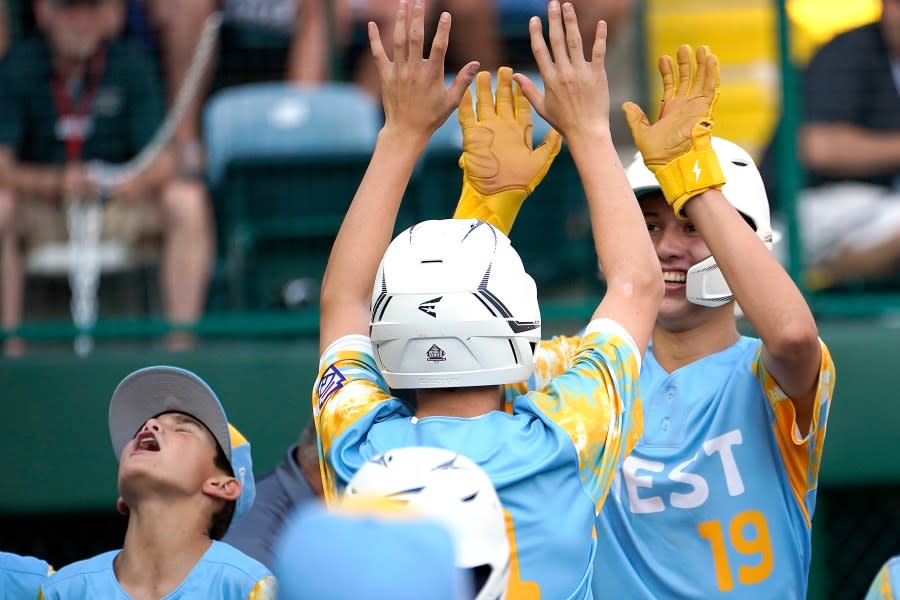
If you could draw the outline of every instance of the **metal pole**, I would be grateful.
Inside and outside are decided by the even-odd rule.
[[[775,0],[775,8],[777,13],[782,92],[782,110],[780,130],[776,138],[775,154],[778,173],[778,195],[786,221],[787,230],[786,241],[788,245],[788,272],[803,292],[807,293],[802,280],[803,262],[801,241],[799,231],[796,199],[803,182],[802,166],[797,154],[797,135],[801,118],[800,113],[801,108],[797,83],[797,76],[792,57],[790,43],[790,24],[786,8],[787,0]]]

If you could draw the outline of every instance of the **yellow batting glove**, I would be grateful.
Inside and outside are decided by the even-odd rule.
[[[719,68],[717,59],[705,45],[696,50],[696,73],[692,66],[692,48],[683,44],[677,51],[678,71],[674,69],[672,58],[664,55],[660,60],[659,69],[663,82],[663,102],[658,121],[651,125],[645,114],[635,103],[627,102],[622,106],[635,143],[648,169],[654,173],[667,200],[679,218],[686,218],[682,209],[689,199],[709,189],[720,189],[726,181],[711,143],[713,121],[712,112],[719,93]]]
[[[490,73],[483,71],[478,74],[476,80],[477,117],[472,105],[471,93],[467,90],[459,106],[459,120],[463,135],[463,153],[458,161],[463,173],[463,187],[453,218],[476,218],[490,223],[508,235],[524,200],[541,182],[561,148],[561,135],[552,129],[538,148],[532,148],[532,134],[531,107],[519,88],[513,85],[512,69],[502,66],[498,71],[496,102],[491,91]]]

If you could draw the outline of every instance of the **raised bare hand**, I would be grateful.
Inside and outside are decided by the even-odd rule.
[[[368,25],[370,45],[380,77],[386,129],[394,130],[424,142],[443,123],[458,104],[477,71],[479,64],[473,61],[463,67],[449,87],[444,85],[444,61],[448,46],[451,18],[447,12],[441,14],[429,56],[423,58],[425,0],[412,0],[412,7],[407,0],[400,0],[393,35],[393,61],[388,58],[383,46],[378,28],[372,21]]]
[[[544,84],[543,94],[525,75],[516,74],[515,79],[525,95],[541,116],[568,139],[582,131],[595,130],[608,131],[610,102],[605,63],[607,30],[605,21],[598,22],[590,61],[585,60],[575,10],[571,3],[567,2],[561,6],[557,0],[552,0],[548,6],[550,48],[548,48],[543,35],[541,21],[538,17],[531,17],[529,28],[532,49]]]

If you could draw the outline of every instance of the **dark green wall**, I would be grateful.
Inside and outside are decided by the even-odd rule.
[[[101,351],[85,361],[64,351],[12,361],[0,359],[0,401],[5,416],[0,420],[0,452],[7,472],[0,486],[0,512],[80,510],[115,506],[116,466],[107,428],[108,401],[116,385],[131,370],[153,364],[174,364],[200,374],[217,392],[230,418],[252,442],[256,473],[272,468],[297,436],[309,413],[310,393],[317,361],[317,344],[309,341],[290,345],[221,345],[180,355],[142,350]]]
[[[317,344],[309,340],[288,344],[218,344],[179,356],[144,349],[102,350],[85,361],[66,351],[39,354],[16,361],[0,360],[0,399],[5,417],[0,421],[0,456],[4,457],[6,475],[0,488],[0,513],[109,507],[115,498],[115,462],[107,433],[107,411],[110,394],[120,379],[131,370],[151,364],[171,363],[193,370],[206,379],[218,393],[231,418],[252,442],[257,473],[271,468],[297,436],[308,415],[311,388],[317,360]],[[837,387],[830,420],[822,473],[822,486],[900,481],[900,392],[900,330],[877,324],[825,324],[820,332],[832,351],[837,367]]]
[[[10,530],[3,540],[8,549],[34,552],[51,557],[83,558],[84,547],[60,549],[50,545],[57,538],[46,532],[37,549],[29,542],[37,526],[67,518],[69,532],[72,517],[94,518],[120,528],[113,509],[116,496],[116,465],[107,433],[107,404],[117,382],[131,370],[152,364],[174,364],[196,371],[216,389],[231,418],[252,442],[257,474],[274,467],[308,419],[311,389],[317,360],[317,343],[307,340],[294,343],[241,343],[209,345],[181,356],[145,349],[100,350],[88,360],[77,359],[67,350],[45,352],[14,361],[0,359],[0,402],[4,408],[0,426],[0,451],[5,469],[0,484],[0,518]],[[810,584],[810,598],[858,597],[882,561],[899,550],[892,542],[891,523],[900,523],[900,327],[886,323],[821,324],[821,335],[831,349],[838,373],[822,468]],[[577,324],[546,324],[545,334],[575,331]],[[876,505],[865,504],[868,495],[878,497]],[[9,525],[27,520],[21,531]],[[109,539],[121,535],[115,531],[107,532]]]

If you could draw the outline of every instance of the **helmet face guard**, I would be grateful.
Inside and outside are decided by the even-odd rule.
[[[456,566],[471,573],[476,600],[502,600],[505,596],[509,573],[510,552],[502,506],[493,485],[484,470],[468,458],[446,449],[426,447],[408,447],[391,450],[364,463],[347,485],[345,496],[368,496],[387,499],[407,507],[411,512],[432,518],[446,526],[454,539],[456,550]]]
[[[695,264],[688,270],[686,278],[686,297],[691,303],[703,306],[715,307],[733,301],[734,297],[713,256],[709,257]]]
[[[541,325],[535,285],[506,236],[487,223],[472,218],[422,222],[398,235],[390,245],[381,263],[373,290],[370,335],[375,348],[375,359],[388,384],[394,389],[462,387],[515,383],[527,379],[533,371],[533,347],[540,341]]]
[[[723,194],[754,230],[769,250],[778,236],[772,230],[768,199],[761,176],[751,156],[739,146],[722,138],[712,137],[712,144],[727,180],[722,189]],[[733,294],[712,255],[690,267],[686,276],[686,296],[689,302],[702,306],[717,307],[734,300]],[[647,169],[639,152],[626,170],[627,177],[637,197],[661,189],[652,172]]]

